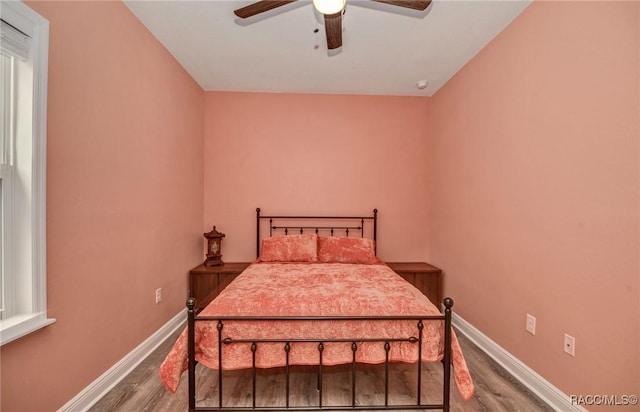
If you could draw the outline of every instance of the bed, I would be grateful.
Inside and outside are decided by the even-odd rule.
[[[183,371],[188,370],[189,410],[356,410],[449,409],[451,366],[456,387],[464,400],[473,396],[473,385],[455,334],[451,328],[452,299],[443,300],[443,314],[424,295],[394,272],[376,256],[377,210],[370,216],[264,216],[256,209],[256,260],[207,306],[197,313],[195,299],[187,300],[188,325],[160,367],[160,379],[169,391],[176,392]],[[415,400],[406,404],[390,404],[389,399],[389,366],[400,362],[415,365],[416,383]],[[357,397],[356,368],[364,364],[383,365],[384,395],[379,405],[362,404]],[[290,404],[291,369],[299,365],[312,366],[317,370],[317,399],[313,405],[294,405]],[[261,406],[256,398],[256,371],[268,368],[281,368],[285,381],[283,404]],[[223,398],[223,371],[251,370],[251,402],[249,407],[229,406]],[[343,405],[325,404],[325,371],[336,365],[349,365],[351,369],[350,401]],[[196,407],[195,378],[196,363],[217,371],[217,406]],[[422,403],[422,362],[442,362],[442,403]],[[262,234],[267,224],[268,236]]]

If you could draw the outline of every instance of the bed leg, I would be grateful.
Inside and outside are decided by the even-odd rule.
[[[352,352],[353,352],[351,369],[352,387],[352,407],[354,407],[355,409],[356,403],[356,360],[357,344],[356,342],[352,342]]]
[[[223,378],[222,373],[223,369],[222,348],[222,334],[223,324],[221,320],[218,321],[216,328],[218,332],[217,334],[218,338],[218,398],[219,408],[222,408],[223,401],[222,382]]]
[[[450,387],[451,365],[451,324],[453,300],[450,298],[444,298],[444,304],[445,308],[444,312],[445,316],[445,327],[444,331],[445,343],[445,348],[443,360],[443,365],[444,373],[443,380],[444,378],[443,387],[443,411],[448,412],[450,409]]]
[[[323,355],[324,345],[321,341],[318,345],[319,356],[318,377],[317,387],[319,399],[319,407],[322,408],[323,388],[322,386],[323,382]]]
[[[384,386],[385,384],[384,393],[384,404],[385,408],[388,407],[389,389],[389,357],[390,345],[388,341],[386,341],[384,345],[385,355],[385,375]]]
[[[286,342],[284,348],[286,359],[285,373],[286,377],[286,409],[289,409],[290,399],[290,374],[289,355],[291,347],[289,342]]]
[[[187,299],[188,317],[188,399],[189,411],[191,412],[195,411],[195,344],[195,308],[196,300],[192,298]]]

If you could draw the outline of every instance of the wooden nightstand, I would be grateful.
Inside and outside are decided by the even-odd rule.
[[[442,270],[425,262],[386,262],[389,267],[421,291],[439,309],[443,299],[442,292]]]
[[[218,266],[205,266],[202,264],[190,270],[189,275],[189,297],[193,297],[197,300],[196,309],[202,309],[209,303],[233,280],[251,264],[248,262],[228,262]]]

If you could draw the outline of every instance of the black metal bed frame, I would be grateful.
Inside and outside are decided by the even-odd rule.
[[[276,411],[280,410],[307,411],[384,410],[427,410],[438,409],[448,412],[450,407],[451,345],[451,324],[453,300],[449,298],[444,299],[444,314],[436,316],[264,316],[207,316],[197,315],[195,298],[189,298],[187,302],[188,316],[188,397],[189,411]],[[223,338],[225,321],[241,322],[264,321],[379,321],[416,321],[416,336],[409,336],[402,338],[364,338],[360,337],[333,339],[298,339],[282,337],[271,339],[243,339]],[[195,350],[195,323],[202,322],[216,322],[218,353],[218,406],[196,407]],[[321,230],[328,230],[333,237],[335,230],[344,230],[347,236],[354,230],[359,231],[363,238],[365,221],[373,221],[373,240],[377,239],[377,209],[373,210],[373,216],[261,216],[259,207],[256,211],[257,217],[257,252],[259,256],[261,235],[261,220],[269,219],[269,236],[276,230],[281,230],[286,234],[293,228],[303,233],[305,229],[314,229],[316,234]],[[223,345],[251,344],[252,360],[251,374],[252,378],[252,407],[223,406]],[[356,399],[356,356],[359,342],[377,342],[384,345],[385,354],[384,371],[384,405],[358,405]],[[282,344],[283,351],[285,380],[285,405],[271,406],[257,406],[256,379],[256,352],[260,344],[277,343]],[[323,350],[326,343],[342,343],[350,346],[353,353],[351,365],[351,405],[323,405]],[[317,376],[318,406],[290,406],[290,370],[289,355],[291,346],[298,343],[315,343],[318,349]],[[417,370],[417,391],[415,404],[398,405],[389,403],[389,354],[392,342],[407,342],[418,345]],[[442,361],[443,370],[442,403],[423,404],[421,400],[422,392],[422,356],[423,330],[425,322],[444,322],[444,353]],[[296,220],[316,221],[329,219],[335,221],[359,221],[360,227],[349,224],[342,226],[312,226],[284,225],[280,226],[273,222]]]

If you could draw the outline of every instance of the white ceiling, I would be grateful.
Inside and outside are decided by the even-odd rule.
[[[315,11],[310,1],[301,0],[248,19],[238,19],[232,11],[253,2],[249,1],[210,0],[206,1],[159,1],[125,0],[127,6],[205,90],[275,92],[431,96],[523,10],[530,4],[530,0],[472,0],[468,1],[446,0],[434,1],[424,13],[366,0],[348,0],[343,21],[343,47],[330,55],[327,49],[322,16]],[[420,80],[429,81],[428,87],[420,91],[415,85]]]

